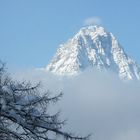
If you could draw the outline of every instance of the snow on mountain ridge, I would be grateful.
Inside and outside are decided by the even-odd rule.
[[[112,33],[106,31],[103,27],[99,26],[87,26],[89,27],[84,27],[80,29],[80,30],[73,38],[68,40],[65,44],[60,45],[60,47],[57,51],[56,54],[49,65],[46,68],[47,71],[50,71],[56,74],[63,75],[72,75],[77,74],[82,71],[83,71],[88,68],[96,68],[100,70],[110,70],[114,72],[118,73],[121,79],[130,79],[128,80],[136,79],[140,80],[140,70],[135,61],[128,57],[119,43],[115,37]]]

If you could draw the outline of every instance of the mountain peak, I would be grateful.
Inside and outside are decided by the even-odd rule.
[[[107,70],[112,71],[118,74],[121,79],[130,79],[128,80],[136,79],[140,80],[140,70],[135,61],[133,60],[127,55],[126,54],[121,46],[113,34],[107,31],[103,27],[99,26],[87,26],[82,28],[81,28],[79,32],[72,38],[68,40],[65,44],[61,44],[59,48],[57,50],[56,54],[49,65],[46,68],[47,71],[50,71],[56,74],[63,75],[74,75],[87,69],[87,68],[91,68],[91,69],[95,68],[101,70]]]
[[[78,33],[77,32],[76,36],[81,35],[93,35],[95,34],[98,35],[96,34],[101,35],[105,35],[109,33],[105,30],[106,29],[101,26],[95,25],[93,26],[88,26],[82,27]]]
[[[80,29],[82,31],[89,30],[93,32],[94,32],[101,29],[101,30],[105,30],[104,27],[97,25],[92,25],[88,26],[85,26]]]

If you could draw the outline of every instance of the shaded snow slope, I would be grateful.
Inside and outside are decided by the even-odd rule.
[[[99,26],[87,26],[89,27],[84,27],[80,29],[80,30],[74,37],[70,39],[64,44],[60,45],[60,47],[58,48],[56,53],[50,64],[47,66],[45,70],[50,71],[56,74],[61,75],[74,75],[84,71],[85,70],[91,68],[91,69],[95,68],[101,70],[108,70],[117,73],[121,79],[130,80],[131,80],[135,79],[140,80],[140,70],[135,61],[132,59],[126,54],[121,46],[113,34],[105,30],[103,27]]]

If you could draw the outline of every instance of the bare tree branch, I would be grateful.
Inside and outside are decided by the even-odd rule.
[[[59,120],[59,113],[57,113],[53,115],[51,115],[47,112],[46,107],[51,103],[55,103],[62,97],[62,93],[59,94],[53,97],[50,97],[49,91],[45,93],[47,94],[41,93],[40,87],[40,83],[34,86],[31,85],[31,83],[21,82],[23,83],[12,81],[11,79],[6,73],[4,66],[4,64],[0,64],[0,136],[4,138],[3,139],[7,140],[11,139],[12,140],[52,140],[54,135],[58,135],[63,137],[64,139],[79,140],[85,140],[89,139],[89,136],[85,137],[78,137],[66,132],[63,132],[62,129],[64,122]],[[38,96],[41,95],[43,96]]]

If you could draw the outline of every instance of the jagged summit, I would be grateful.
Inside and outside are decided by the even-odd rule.
[[[59,75],[73,75],[83,71],[88,68],[95,68],[101,70],[109,70],[118,73],[120,78],[123,79],[127,79],[131,80],[136,79],[140,80],[140,70],[135,61],[133,60],[126,54],[121,46],[113,34],[105,30],[103,27],[99,26],[88,26],[80,29],[80,31],[72,38],[68,40],[65,44],[61,44],[56,53],[50,64],[45,69]]]

